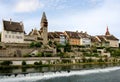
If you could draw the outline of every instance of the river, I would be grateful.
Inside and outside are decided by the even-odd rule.
[[[7,73],[12,75],[6,75],[6,73],[1,73],[0,78],[0,82],[107,82],[105,81],[110,82],[120,82],[120,77],[119,79],[120,73],[120,66],[118,65],[115,66],[110,64],[103,64],[101,65],[80,65],[64,66],[57,66],[47,67],[30,69],[26,69],[26,73],[25,70],[23,74],[20,73],[20,68],[19,70],[18,68],[19,71],[14,70],[14,72],[12,69],[12,73]],[[14,74],[17,73],[17,75]]]

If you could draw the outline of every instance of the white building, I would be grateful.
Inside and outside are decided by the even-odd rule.
[[[80,36],[80,45],[89,46],[91,46],[91,40],[90,35],[89,35],[85,32],[86,33],[81,32],[79,33],[78,34],[79,38]]]
[[[2,23],[3,27],[2,31],[1,42],[8,43],[24,43],[24,27],[22,22],[13,22],[10,18],[10,21],[3,20]]]

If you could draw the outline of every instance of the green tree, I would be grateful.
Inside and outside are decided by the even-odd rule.
[[[35,46],[35,43],[33,42],[31,42],[30,45],[31,48]]]
[[[69,43],[66,43],[65,47],[64,48],[65,53],[66,52],[70,52],[71,51],[71,47]]]
[[[42,42],[37,42],[33,45],[36,47],[37,47],[37,48],[42,46]]]
[[[54,45],[53,44],[51,40],[48,42],[49,47],[50,46]]]

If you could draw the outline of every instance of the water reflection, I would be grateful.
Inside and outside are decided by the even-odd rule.
[[[53,72],[60,71],[58,72],[62,71],[75,70],[89,69],[100,68],[110,67],[115,66],[119,66],[120,64],[94,64],[96,65],[90,64],[87,64],[83,65],[68,65],[64,66],[66,65],[60,66],[56,66],[42,67],[28,68],[24,68],[10,69],[1,69],[0,72],[1,74],[6,73],[28,73],[37,72],[35,73],[40,72],[46,72],[51,71]]]

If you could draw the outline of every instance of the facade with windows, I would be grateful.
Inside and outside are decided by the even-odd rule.
[[[81,45],[87,46],[90,46],[91,44],[91,39],[89,38],[82,38],[80,39]]]
[[[24,30],[23,23],[21,22],[13,22],[12,20],[8,21],[4,20],[2,21],[3,23],[3,27],[2,31],[1,42],[8,43],[24,43]]]

